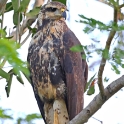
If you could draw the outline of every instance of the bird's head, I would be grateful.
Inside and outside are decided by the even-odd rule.
[[[42,7],[38,16],[38,20],[44,20],[42,19],[48,20],[46,19],[53,20],[57,20],[61,18],[65,18],[66,20],[66,15],[67,7],[63,4],[59,2],[57,2],[53,1],[55,2],[50,2],[46,4],[43,6]]]

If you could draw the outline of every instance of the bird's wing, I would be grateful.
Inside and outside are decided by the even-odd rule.
[[[39,108],[40,112],[45,123],[46,124],[47,124],[45,118],[44,108],[44,104],[41,100],[39,96],[39,95],[34,92],[35,97]],[[34,91],[34,86],[33,89]],[[33,86],[33,85],[32,84],[32,86]]]
[[[38,94],[37,92],[36,94],[36,90],[35,92],[33,83],[32,79],[32,76],[30,74],[30,81],[32,82],[30,82],[32,86],[34,93],[35,98],[37,102],[40,112],[45,123],[46,124],[47,124],[45,118],[44,105],[43,101],[41,100]],[[31,57],[28,53],[27,61],[30,62],[30,58],[31,60],[30,56]],[[30,66],[29,69],[30,70],[31,70]]]
[[[84,100],[84,95],[83,97],[84,91],[84,90],[87,80],[87,65],[86,61],[82,59],[82,56],[80,52],[72,52],[70,49],[72,46],[80,44],[79,40],[77,39],[75,35],[72,31],[69,30],[65,32],[63,36],[63,41],[64,51],[63,55],[60,60],[61,62],[62,67],[65,73],[66,78],[67,94],[67,106],[70,120],[78,114],[83,108]],[[84,54],[83,52],[82,54]]]

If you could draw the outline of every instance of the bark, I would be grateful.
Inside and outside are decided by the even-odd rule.
[[[105,65],[106,65],[107,59],[108,58],[105,58],[103,54],[105,53],[102,54],[102,59],[100,65],[98,73],[98,83],[99,89],[102,97],[103,99],[105,95],[104,91],[104,87],[102,79]],[[109,53],[111,44],[114,37],[116,33],[116,30],[112,29],[109,34],[107,41],[106,40],[105,50],[108,50],[108,55]],[[117,24],[117,10],[118,9],[114,8],[114,13],[113,22]]]
[[[9,0],[0,0],[0,13],[2,13],[7,1]]]
[[[101,97],[100,93],[94,97],[94,99],[90,102],[88,106],[82,110],[79,114],[72,119],[68,124],[81,124],[86,123],[91,116],[99,110],[106,101],[116,93],[123,87],[124,87],[124,74],[123,76],[114,81],[109,85],[105,88],[105,94],[106,98],[104,99]]]

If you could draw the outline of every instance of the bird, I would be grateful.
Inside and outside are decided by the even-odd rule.
[[[79,113],[80,113],[83,108],[84,100],[84,91],[86,86],[88,75],[88,66],[86,60],[81,56],[85,55],[84,51],[79,52],[75,52],[71,50],[72,47],[78,45],[82,45],[74,33],[70,30],[66,23],[66,11],[68,11],[67,6],[62,3],[55,1],[46,4],[42,6],[37,17],[37,32],[33,35],[29,45],[27,59],[29,66],[30,74],[30,78],[36,100],[41,114],[45,124],[67,124],[71,120]]]

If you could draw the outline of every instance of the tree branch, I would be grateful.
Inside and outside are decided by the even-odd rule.
[[[119,6],[120,10],[123,6],[124,8],[124,4],[123,4]]]
[[[111,3],[104,0],[95,0],[97,1],[105,4],[113,8],[114,8],[112,4]]]
[[[37,17],[31,18],[30,19],[29,17],[25,19],[23,23],[20,27],[20,30],[19,35],[17,35],[18,36],[20,35],[20,37],[29,29],[27,27],[32,25],[35,21]],[[35,0],[35,4],[34,4],[33,8],[41,6],[43,4],[44,0]],[[17,28],[16,30],[12,32],[10,36],[14,36],[12,38],[12,40],[16,40],[16,33]],[[18,38],[17,36],[17,41],[19,38],[19,36]]]
[[[94,117],[91,118],[96,119],[94,120],[98,121],[102,124],[104,123],[100,120]]]
[[[109,85],[105,88],[106,100],[103,100],[100,93],[94,97],[94,99],[90,102],[88,106],[82,110],[79,114],[72,119],[68,124],[81,124],[86,123],[91,116],[98,111],[105,102],[117,92],[123,87],[124,87],[124,74],[123,76],[114,81]]]
[[[105,99],[105,95],[106,96],[104,92],[104,88],[102,80],[102,77],[104,69],[106,63],[106,59],[103,55],[102,53],[102,58],[99,69],[98,74],[98,84],[100,92],[103,98],[104,99]],[[108,38],[106,42],[105,50],[108,50],[108,54],[109,52],[109,51],[112,40],[114,37],[116,33],[116,31],[112,29],[110,33],[109,34]],[[117,23],[117,9],[114,8],[114,19],[113,20],[116,25]]]
[[[44,4],[45,0],[35,0],[34,8]]]
[[[5,8],[6,2],[9,0],[0,0],[0,12],[1,14],[4,10],[4,6]]]

